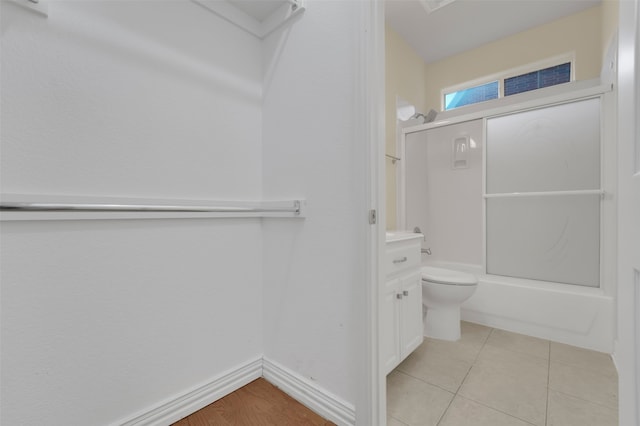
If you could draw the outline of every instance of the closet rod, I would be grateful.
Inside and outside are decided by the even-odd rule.
[[[90,212],[199,212],[222,213],[265,213],[288,212],[299,216],[301,211],[300,201],[295,200],[292,207],[274,208],[247,207],[229,206],[209,206],[187,205],[150,205],[128,204],[110,204],[88,203],[77,204],[75,203],[52,203],[8,202],[4,202],[0,203],[0,210],[5,211],[67,211]]]

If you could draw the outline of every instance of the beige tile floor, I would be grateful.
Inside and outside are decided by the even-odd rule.
[[[454,343],[426,338],[423,344],[387,376],[387,409],[389,426],[618,426],[617,399],[617,373],[609,355],[470,323],[462,322],[462,339]]]

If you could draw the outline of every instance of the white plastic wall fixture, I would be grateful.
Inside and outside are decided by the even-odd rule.
[[[453,169],[464,169],[468,168],[467,160],[470,147],[469,144],[469,135],[465,136],[460,136],[453,138],[452,142],[452,163],[451,165]]]

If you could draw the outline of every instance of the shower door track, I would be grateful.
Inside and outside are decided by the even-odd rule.
[[[581,195],[600,195],[602,198],[605,194],[605,191],[601,190],[571,190],[567,191],[559,191],[537,192],[523,192],[503,193],[485,194],[484,197],[485,199],[494,198],[510,198],[531,197],[554,196]]]

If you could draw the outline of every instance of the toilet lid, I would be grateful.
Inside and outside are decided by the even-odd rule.
[[[443,284],[460,285],[473,285],[477,284],[477,278],[473,275],[469,273],[434,267],[423,266],[421,269],[422,276],[422,280]]]

